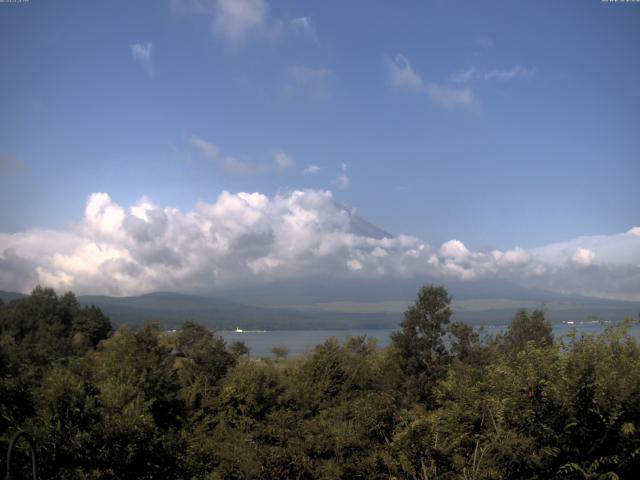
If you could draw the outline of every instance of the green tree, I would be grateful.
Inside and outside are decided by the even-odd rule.
[[[445,333],[445,326],[449,323],[452,312],[450,308],[451,298],[445,288],[441,286],[424,286],[418,293],[418,297],[414,305],[405,311],[403,320],[400,325],[400,330],[391,334],[392,345],[396,360],[405,376],[407,381],[407,389],[409,394],[420,400],[427,401],[432,400],[432,390],[438,380],[442,378],[446,372],[447,354],[442,338]]]
[[[246,342],[235,340],[230,344],[229,349],[232,355],[236,358],[243,356],[247,356],[250,354],[250,350],[245,343]]]
[[[467,360],[472,355],[474,347],[478,345],[479,341],[479,335],[471,326],[461,322],[454,322],[449,327],[448,331],[452,338],[451,345],[451,350],[454,356],[462,360]]]
[[[109,319],[98,307],[92,305],[78,310],[74,318],[72,326],[72,333],[76,335],[79,334],[86,338],[90,344],[94,347],[101,341],[109,337],[113,331],[111,323]]]
[[[180,386],[173,368],[175,358],[170,355],[170,348],[159,341],[162,334],[157,324],[148,324],[137,330],[125,326],[116,331],[112,337],[100,344],[98,349],[88,355],[94,383],[99,392],[99,401],[102,413],[101,423],[94,430],[96,444],[100,447],[95,451],[93,463],[106,473],[111,472],[105,478],[179,478],[181,470],[178,461],[182,447],[179,437],[171,432],[184,428],[186,417],[186,404],[180,397]]]
[[[345,369],[344,354],[339,342],[335,337],[331,337],[322,344],[317,346],[309,357],[304,359],[299,371],[301,383],[300,392],[300,402],[304,409],[308,409],[312,412],[316,412],[323,406],[334,404],[349,378],[348,374]]]
[[[212,402],[219,390],[219,385],[221,381],[236,361],[236,357],[227,350],[224,340],[205,327],[187,320],[183,325],[176,339],[176,347],[184,353],[185,358],[175,358],[174,367],[181,385],[181,395],[196,412],[200,407],[211,407]]]
[[[283,359],[287,357],[289,353],[289,349],[286,346],[282,345],[276,345],[272,347],[271,351],[275,357],[279,360]]]
[[[533,342],[537,345],[542,346],[548,346],[553,344],[553,338],[552,327],[550,323],[545,317],[545,312],[540,309],[536,309],[530,315],[525,309],[521,309],[515,316],[511,322],[503,338],[505,348],[513,355],[523,350],[528,342]]]

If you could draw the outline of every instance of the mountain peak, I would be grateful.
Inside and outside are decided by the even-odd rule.
[[[356,209],[346,207],[346,206],[336,202],[337,207],[349,214],[349,232],[356,235],[375,239],[392,238],[395,236],[364,219],[358,215]]]

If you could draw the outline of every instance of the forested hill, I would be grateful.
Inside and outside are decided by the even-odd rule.
[[[26,297],[26,295],[19,293],[15,292],[11,292],[0,290],[0,300],[5,301],[3,302],[8,302],[12,300]]]

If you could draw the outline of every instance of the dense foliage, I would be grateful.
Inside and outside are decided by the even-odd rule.
[[[202,479],[349,478],[412,479],[633,478],[640,470],[640,347],[625,331],[628,321],[597,336],[554,338],[543,311],[519,312],[504,335],[485,339],[465,323],[450,323],[450,297],[442,287],[424,287],[386,349],[381,350],[368,338],[331,339],[301,358],[288,359],[286,347],[274,347],[274,359],[251,359],[242,344],[229,346],[206,328],[187,321],[178,332],[164,332],[152,323],[136,330],[124,326],[113,333],[108,319],[97,308],[81,308],[71,292],[59,298],[52,290],[37,288],[31,296],[0,305],[0,433],[1,447],[18,427],[32,433],[39,445],[43,478],[76,479]]]

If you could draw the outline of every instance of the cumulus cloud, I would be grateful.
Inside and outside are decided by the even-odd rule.
[[[454,260],[459,261],[463,260],[469,257],[470,252],[462,242],[458,240],[451,240],[446,242],[441,246],[439,250],[441,255],[445,258],[450,258]]]
[[[3,265],[2,288],[27,290],[33,286],[35,281],[61,289],[71,289],[81,292],[101,292],[113,294],[132,294],[156,290],[206,290],[221,285],[231,285],[253,279],[289,278],[315,272],[350,271],[356,260],[366,266],[368,253],[377,247],[392,251],[405,248],[407,239],[375,240],[352,233],[350,212],[336,205],[330,192],[310,190],[292,192],[270,198],[258,193],[222,193],[214,203],[201,202],[191,211],[185,213],[173,208],[160,208],[146,197],[127,209],[117,204],[105,193],[94,193],[88,199],[83,220],[72,232],[33,231],[0,235],[0,261]]]
[[[595,258],[595,253],[587,248],[578,247],[575,252],[571,258],[573,262],[580,266],[586,267],[592,264]]]
[[[152,48],[152,42],[145,43],[147,44],[135,43],[130,45],[131,52],[133,60],[139,63],[143,67],[145,71],[150,77],[153,76]]]
[[[435,247],[413,236],[370,236],[357,226],[359,221],[354,212],[338,206],[329,190],[296,190],[269,197],[260,193],[221,193],[214,202],[200,202],[189,211],[159,206],[145,196],[129,207],[120,206],[107,193],[94,193],[88,198],[83,219],[70,231],[33,230],[0,235],[0,289],[28,291],[38,283],[62,290],[71,289],[79,293],[100,293],[116,295],[130,295],[159,290],[211,292],[218,287],[285,279],[304,279],[316,275],[350,278],[381,278],[387,280],[400,277],[429,276],[443,279],[503,278],[531,286],[615,298],[640,298],[640,236],[636,227],[623,234],[583,237],[534,249],[475,250],[454,239]]]
[[[416,93],[425,94],[432,101],[446,108],[454,108],[458,107],[469,108],[475,108],[477,103],[473,92],[467,88],[455,88],[433,82],[425,82],[419,74],[414,70],[405,56],[398,54],[394,57],[385,57],[385,62],[387,69],[389,83],[393,88],[408,90]]]
[[[303,170],[303,174],[311,175],[319,173],[322,169],[318,166],[313,164],[308,164]]]
[[[36,270],[37,264],[16,254],[14,249],[10,248],[5,248],[0,254],[0,285],[4,286],[8,289],[15,291],[28,291],[33,288],[38,281],[38,276]]]

